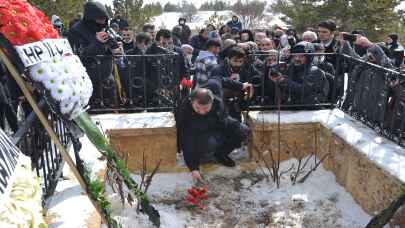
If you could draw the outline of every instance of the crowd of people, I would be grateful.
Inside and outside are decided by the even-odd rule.
[[[398,34],[387,35],[385,42],[379,43],[372,43],[363,31],[337,32],[337,25],[331,20],[323,21],[299,35],[294,29],[276,28],[272,30],[258,29],[252,30],[244,28],[236,15],[228,22],[219,28],[209,24],[194,36],[185,18],[179,18],[178,23],[172,30],[164,29],[157,30],[153,24],[145,24],[139,32],[135,33],[126,21],[118,13],[111,21],[104,6],[97,2],[87,2],[82,13],[69,24],[69,30],[65,31],[59,17],[52,17],[52,23],[62,35],[67,37],[73,49],[80,57],[93,83],[94,91],[91,104],[99,103],[101,94],[110,99],[112,104],[126,103],[125,94],[133,94],[142,98],[145,93],[148,100],[153,101],[156,94],[158,79],[154,59],[147,59],[146,68],[138,67],[134,73],[144,75],[146,79],[145,87],[146,93],[134,90],[130,85],[131,75],[128,71],[128,65],[122,63],[124,56],[175,55],[179,78],[182,99],[176,113],[179,136],[179,147],[183,151],[185,160],[195,179],[202,180],[198,171],[200,162],[204,160],[205,155],[212,154],[221,163],[227,166],[236,165],[228,155],[244,141],[248,139],[250,134],[249,128],[241,122],[241,106],[246,99],[260,97],[260,104],[267,105],[283,104],[306,105],[334,102],[343,95],[343,77],[335,77],[345,73],[345,68],[340,66],[339,59],[336,53],[343,54],[387,68],[399,71],[404,67],[404,50],[399,41]],[[398,81],[392,81],[390,87],[394,90],[403,85]],[[354,87],[348,89],[355,90],[356,80],[365,80],[360,77],[352,77]],[[114,77],[113,70],[116,63],[120,77]],[[117,84],[122,84],[123,92],[117,91]],[[347,98],[361,102],[361,97]],[[10,115],[5,111],[3,104],[2,115]],[[8,106],[9,101],[1,101]]]

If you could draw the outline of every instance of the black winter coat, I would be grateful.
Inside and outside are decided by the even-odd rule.
[[[293,104],[315,104],[324,103],[328,97],[329,89],[329,83],[325,76],[325,73],[315,66],[310,64],[305,66],[297,67],[293,65],[290,65],[288,77],[284,83],[281,83],[281,86],[286,86],[288,90],[289,95],[288,99],[288,103]]]
[[[100,42],[96,38],[96,32],[102,31],[102,26],[96,24],[95,19],[98,17],[108,17],[108,14],[103,5],[97,2],[88,2],[85,7],[83,19],[73,25],[73,26],[70,30],[68,38],[74,52],[78,54],[92,81],[97,80],[105,80],[112,74],[113,59],[111,53],[106,45]],[[104,55],[101,57],[95,57],[98,55]]]
[[[227,132],[235,132],[239,127],[239,122],[229,117],[225,110],[222,95],[223,86],[232,89],[239,89],[242,85],[238,82],[233,82],[227,79],[211,78],[202,87],[210,89],[214,93],[215,99],[211,111],[205,115],[200,115],[194,112],[193,108],[192,108],[190,99],[185,99],[176,112],[176,120],[178,135],[178,143],[183,152],[184,157],[186,164],[190,170],[199,170],[200,159],[206,151],[203,151],[206,146],[207,138],[211,135],[227,135]]]

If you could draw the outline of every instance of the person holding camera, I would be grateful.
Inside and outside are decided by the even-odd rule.
[[[98,2],[87,2],[84,6],[83,18],[70,29],[69,40],[74,52],[78,54],[92,81],[93,85],[93,95],[90,100],[90,104],[103,106],[105,103],[111,106],[117,103],[117,97],[114,79],[112,75],[113,63],[113,55],[118,55],[122,54],[122,50],[114,36],[109,33],[107,29],[108,21],[108,14],[104,5]]]
[[[250,97],[254,93],[252,84],[248,82],[251,75],[248,67],[245,63],[246,59],[246,53],[241,47],[237,46],[232,46],[228,51],[225,58],[224,62],[215,67],[211,72],[211,77],[216,77],[243,83],[247,87],[244,91],[248,92]],[[241,121],[241,111],[240,104],[243,94],[238,91],[225,89],[224,94],[224,102],[229,113],[231,117],[240,121]]]
[[[307,105],[310,104],[317,104],[324,103],[327,99],[329,91],[329,83],[324,72],[314,65],[313,60],[314,56],[310,54],[315,53],[315,49],[313,44],[305,41],[302,41],[293,47],[291,52],[293,57],[291,63],[288,68],[288,77],[279,72],[270,73],[271,75],[271,80],[278,86],[283,89],[287,90],[287,103],[296,105],[301,104]]]

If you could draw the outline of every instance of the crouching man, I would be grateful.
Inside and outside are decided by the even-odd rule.
[[[213,157],[222,165],[230,167],[234,167],[235,163],[228,155],[235,149],[240,147],[242,141],[247,140],[250,135],[250,130],[247,126],[232,118],[226,113],[222,99],[223,91],[222,85],[230,89],[242,91],[250,87],[252,84],[237,82],[229,79],[211,78],[203,84],[194,89],[191,93],[188,99],[185,99],[178,109],[176,116],[179,145],[183,153],[186,164],[191,171],[192,178],[196,181],[203,181],[199,171],[199,166],[201,162],[209,160]]]

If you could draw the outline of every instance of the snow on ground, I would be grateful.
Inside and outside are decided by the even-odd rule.
[[[209,17],[213,15],[216,12],[218,16],[224,16],[224,24],[231,19],[232,15],[232,11],[198,11],[193,17],[192,21],[187,23],[192,30],[198,30],[206,26],[209,22]],[[166,12],[162,14],[153,18],[152,22],[158,29],[161,28],[171,29],[178,24],[178,19],[182,16],[182,12]],[[285,22],[281,21],[279,14],[275,16],[267,12],[261,19],[261,22],[258,28],[269,28],[274,25],[278,25],[284,27],[286,26]]]
[[[375,131],[358,121],[338,109],[332,110],[306,111],[295,112],[291,111],[282,111],[280,122],[282,123],[313,123],[318,122],[343,139],[347,143],[355,148],[378,166],[387,171],[392,175],[398,178],[400,181],[405,182],[405,149],[404,149],[395,143],[385,138],[378,135]],[[249,116],[259,122],[276,123],[278,119],[276,112],[264,112],[250,112]]]
[[[93,120],[100,123],[103,131],[106,131],[110,129],[115,129],[146,128],[158,128],[175,127],[175,121],[173,113],[167,112],[157,112],[155,113],[147,113],[125,114],[108,114],[96,115],[92,116]]]
[[[46,205],[47,210],[46,213],[47,220],[50,221],[49,228],[80,228],[87,227],[90,217],[96,212],[91,202],[85,193],[85,192],[80,186],[67,164],[65,163],[63,174],[64,179],[60,179],[56,188],[54,195],[47,200]],[[80,139],[82,146],[80,154],[81,158],[86,161],[88,166],[92,168],[92,175],[95,175],[104,169],[105,165],[105,161],[99,159],[101,154],[97,150],[91,143],[88,138],[85,136]],[[74,161],[73,148],[70,148],[70,154]]]
[[[155,178],[149,192],[161,215],[163,227],[174,228],[194,225],[200,227],[199,222],[204,222],[208,224],[223,223],[223,227],[234,227],[232,223],[241,224],[257,222],[279,224],[270,227],[362,227],[369,218],[342,187],[336,184],[334,175],[320,167],[305,183],[294,186],[289,186],[288,175],[283,179],[280,189],[276,189],[274,185],[264,180],[256,173],[247,173],[237,169],[231,169],[221,168],[205,175],[210,183],[210,193],[209,210],[201,211],[188,208],[182,203],[187,188],[191,186],[192,182],[188,173],[171,174],[158,174]],[[374,131],[338,110],[320,110],[322,111],[292,112],[283,111],[281,115],[281,123],[298,123],[319,122],[341,137],[367,156],[379,166],[401,180],[405,182],[405,155],[404,150],[392,142],[377,135]],[[93,209],[90,202],[81,189],[77,182],[71,176],[69,180],[60,181],[55,194],[48,202],[48,215],[53,223],[50,227],[65,227],[70,228],[83,227],[88,216]],[[97,115],[92,118],[101,122],[104,130],[115,128],[162,126],[173,126],[172,116],[167,113],[114,115]],[[150,227],[145,216],[134,213],[135,209],[127,206],[123,209],[117,201],[117,196],[112,194],[114,201],[113,207],[119,219],[128,227]],[[95,173],[103,167],[103,162],[98,159],[100,155],[85,136],[81,140],[83,146],[81,153],[85,160],[96,165]],[[277,116],[275,112],[264,115],[266,122],[277,122]],[[263,119],[260,112],[251,112],[250,116],[260,121]],[[271,214],[271,218],[264,216]],[[239,187],[239,192],[234,190]],[[242,225],[238,227],[250,227]]]
[[[209,186],[208,199],[205,204],[206,208],[202,210],[188,205],[185,201],[186,191],[193,183],[188,173],[170,174],[159,174],[155,177],[148,193],[154,205],[159,211],[161,216],[162,228],[193,227],[312,227],[334,228],[336,227],[349,228],[364,227],[371,218],[354,201],[351,195],[342,187],[336,183],[334,175],[321,166],[302,184],[291,185],[290,176],[285,174],[281,181],[281,186],[278,190],[274,183],[265,179],[263,174],[259,171],[253,172],[242,171],[239,167],[235,168],[229,168],[221,167],[214,171],[203,174]],[[113,202],[113,212],[117,214],[116,219],[122,223],[123,227],[134,227],[141,228],[152,227],[146,216],[137,214],[136,207],[127,205],[123,208],[117,194],[112,193],[110,197]],[[281,170],[288,169],[295,160],[291,160],[282,163]],[[134,176],[137,180],[140,176]]]
[[[152,23],[159,28],[164,28],[169,29],[171,30],[174,26],[178,25],[178,19],[182,16],[182,12],[167,12],[155,17],[152,19]],[[198,11],[198,13],[197,14],[193,16],[193,20],[192,21],[187,23],[192,30],[200,29],[204,27],[208,24],[209,18],[209,17],[213,15],[215,11]],[[225,22],[231,19],[232,13],[231,11],[217,11],[218,16],[224,16]]]

